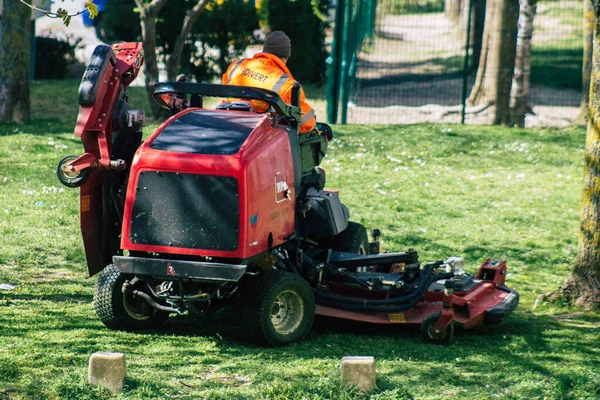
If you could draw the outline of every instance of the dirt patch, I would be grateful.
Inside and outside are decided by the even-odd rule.
[[[356,74],[358,84],[349,104],[348,123],[385,124],[427,122],[460,123],[463,86],[462,71],[464,48],[455,27],[443,14],[387,16],[378,22],[376,39],[359,56]],[[571,89],[559,89],[546,85],[532,84],[530,95],[533,113],[526,116],[526,126],[563,126],[571,124],[577,116],[582,92]],[[534,34],[534,44],[555,39],[558,27],[563,35],[571,35],[564,29],[571,28],[558,18],[546,14],[542,6],[536,21],[536,30]],[[488,124],[492,122],[494,107],[466,107],[465,122],[469,124]],[[473,73],[467,83],[467,96],[474,82]]]

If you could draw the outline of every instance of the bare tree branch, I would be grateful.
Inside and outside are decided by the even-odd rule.
[[[190,33],[193,25],[195,21],[204,10],[210,0],[199,0],[192,9],[188,10],[184,19],[183,25],[181,30],[175,41],[172,53],[168,55],[167,60],[168,67],[167,69],[169,75],[175,75],[179,70],[181,62],[181,56],[186,40]],[[170,81],[176,77],[174,76],[169,76]]]
[[[44,14],[50,18],[61,19],[64,21],[65,25],[69,25],[71,18],[82,14],[87,11],[89,12],[92,19],[98,14],[97,7],[92,1],[86,2],[84,9],[74,14],[69,14],[66,10],[62,8],[58,8],[57,12],[51,12],[40,8],[23,0],[18,0],[23,4],[33,10],[38,11]]]
[[[148,7],[152,13],[158,14],[163,7],[167,2],[169,0],[152,0]]]

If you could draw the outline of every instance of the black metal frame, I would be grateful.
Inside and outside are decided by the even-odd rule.
[[[268,102],[279,116],[286,118],[291,123],[300,121],[301,115],[301,110],[298,104],[288,105],[283,100],[277,93],[270,90],[259,88],[244,86],[201,83],[181,82],[161,82],[154,85],[154,91],[153,95],[158,104],[163,108],[174,111],[171,105],[164,102],[160,97],[162,94],[172,94],[179,97],[188,95],[229,98],[238,98],[248,100],[260,100]],[[294,99],[294,95],[292,95],[292,100]]]

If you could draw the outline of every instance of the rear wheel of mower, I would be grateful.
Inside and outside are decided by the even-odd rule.
[[[268,271],[261,274],[247,283],[242,291],[242,318],[244,322],[245,334],[249,334],[248,339],[258,343],[274,346],[281,346],[298,340],[305,336],[311,328],[315,313],[315,300],[311,289],[307,282],[300,276],[289,272],[281,271]]]
[[[441,316],[441,313],[437,313],[431,314],[425,317],[421,324],[420,330],[423,337],[426,342],[440,344],[447,344],[454,335],[454,324],[451,322],[442,336],[435,335],[434,329],[435,325]]]
[[[168,312],[158,310],[152,307],[147,301],[140,297],[122,293],[122,287],[126,279],[119,271],[117,267],[113,264],[109,265],[101,272],[95,287],[93,302],[94,308],[99,318],[108,328],[116,330],[130,330],[145,329],[157,327],[164,323],[169,316]],[[137,290],[143,291],[143,282],[139,282],[141,287],[136,287]]]
[[[331,239],[327,246],[332,249],[338,251],[353,253],[364,255],[368,255],[369,251],[369,242],[367,232],[363,225],[350,221],[346,229]]]

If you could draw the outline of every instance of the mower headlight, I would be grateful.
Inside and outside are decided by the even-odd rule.
[[[267,102],[262,100],[257,100],[255,99],[250,101],[251,107],[254,112],[259,113],[264,113],[268,111],[271,105]]]

